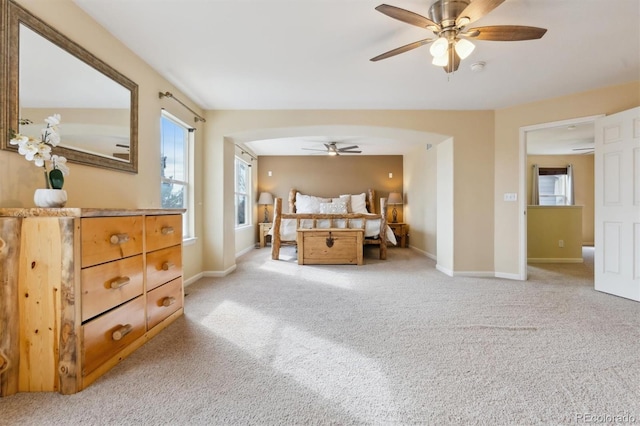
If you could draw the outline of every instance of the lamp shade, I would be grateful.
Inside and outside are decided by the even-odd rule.
[[[440,38],[439,38],[432,44],[430,48],[430,52],[432,56],[437,57],[441,56],[447,52],[449,46],[449,42],[446,38],[442,37]]]
[[[465,39],[458,39],[455,45],[456,52],[461,59],[466,59],[473,51],[475,49],[475,45],[469,41]]]
[[[395,205],[399,204],[403,204],[403,201],[402,194],[398,192],[391,192],[389,195],[388,200],[388,204]]]
[[[263,205],[272,204],[274,201],[272,194],[267,192],[263,192],[259,194],[258,204]]]

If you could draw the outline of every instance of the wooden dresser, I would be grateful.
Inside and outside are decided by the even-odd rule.
[[[0,209],[0,397],[18,392],[49,391],[71,394],[82,390],[183,314],[182,242],[182,210],[52,209]]]

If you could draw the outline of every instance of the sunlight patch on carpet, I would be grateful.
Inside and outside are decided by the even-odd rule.
[[[361,354],[350,348],[317,336],[250,308],[231,301],[225,301],[202,320],[201,324],[219,336],[231,342],[253,358],[290,378],[365,422],[376,420],[370,407],[397,407],[387,378],[376,361]]]
[[[259,268],[270,273],[280,274],[292,277],[296,277],[302,280],[309,281],[342,289],[353,289],[355,285],[352,278],[352,269],[344,273],[327,269],[321,266],[305,265],[301,266],[290,263],[270,260],[262,264]],[[353,268],[356,266],[350,265],[344,265],[345,268]]]

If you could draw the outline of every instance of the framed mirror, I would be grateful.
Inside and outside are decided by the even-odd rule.
[[[61,114],[60,143],[56,148],[56,154],[64,156],[71,162],[128,172],[138,173],[138,85],[19,5],[9,0],[1,0],[3,12],[2,20],[7,23],[7,34],[2,36],[4,47],[2,53],[7,63],[0,64],[9,77],[0,79],[2,92],[6,94],[7,99],[1,99],[8,106],[0,144],[0,149],[17,151],[16,147],[9,144],[10,134],[15,132],[39,138],[41,129],[47,126],[44,119],[54,114]]]

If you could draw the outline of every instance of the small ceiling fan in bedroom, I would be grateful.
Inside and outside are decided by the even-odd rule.
[[[337,142],[331,142],[327,143],[323,143],[326,149],[302,148],[304,150],[324,152],[332,156],[337,156],[341,154],[358,154],[363,152],[356,149],[360,148],[356,145],[353,145],[345,147],[340,148],[337,146]]]
[[[499,25],[470,28],[465,27],[487,14],[506,0],[436,0],[428,10],[428,18],[410,11],[386,4],[380,5],[374,9],[388,16],[406,23],[432,31],[436,37],[423,39],[394,49],[370,59],[375,62],[384,59],[406,52],[427,44],[431,43],[430,51],[433,57],[432,63],[437,66],[442,66],[446,73],[451,73],[457,70],[461,60],[469,56],[476,46],[469,40],[503,41],[516,41],[540,39],[548,30],[542,28],[514,25]]]
[[[573,148],[572,151],[582,151],[581,154],[590,154],[594,153],[595,149],[594,147],[585,147],[583,148]]]

